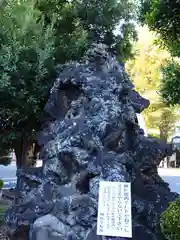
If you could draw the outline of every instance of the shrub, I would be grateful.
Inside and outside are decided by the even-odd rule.
[[[0,189],[2,189],[4,185],[4,182],[1,178],[0,180]]]
[[[7,166],[11,164],[12,158],[11,158],[7,156],[3,156],[5,157],[0,157],[0,165],[2,165]]]
[[[164,235],[165,236],[167,240],[180,240],[180,198],[179,198],[174,202],[169,204],[169,206],[165,212],[161,215],[160,224],[161,230]]]
[[[0,224],[3,223],[4,218],[5,214],[8,209],[8,206],[3,206],[5,205],[1,206],[0,204]]]

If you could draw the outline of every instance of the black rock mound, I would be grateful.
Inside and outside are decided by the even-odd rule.
[[[96,235],[98,192],[100,179],[111,181],[126,181],[132,183],[132,202],[133,240],[145,239],[150,240],[164,239],[159,230],[159,216],[167,207],[169,201],[174,201],[177,196],[175,193],[171,193],[167,183],[162,180],[157,172],[157,167],[162,159],[170,153],[167,145],[156,139],[144,136],[143,132],[138,126],[136,114],[141,112],[149,105],[149,101],[143,98],[137,93],[124,70],[118,63],[115,58],[106,51],[106,46],[98,44],[89,49],[83,63],[72,62],[61,66],[59,76],[55,82],[45,109],[49,117],[38,136],[38,141],[42,148],[41,155],[43,162],[43,167],[35,170],[29,169],[18,170],[20,195],[11,209],[7,212],[5,220],[10,229],[13,236],[17,236],[25,232],[30,240],[96,240],[101,238]],[[121,240],[125,238],[103,237],[107,240]]]

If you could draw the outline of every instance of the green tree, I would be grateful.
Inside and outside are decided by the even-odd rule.
[[[157,132],[155,130],[155,136],[157,133],[158,137],[167,142],[169,137],[170,137],[175,129],[175,124],[179,117],[175,108],[171,107],[168,107],[163,103],[161,98],[157,96],[155,102],[151,104],[148,110],[146,110],[145,115],[147,126],[153,132],[156,128]]]
[[[108,0],[94,1],[96,0],[82,1],[74,0],[70,1],[64,0],[9,0],[1,2],[0,15],[0,69],[1,73],[0,80],[0,148],[3,150],[15,149],[17,160],[17,165],[20,167],[23,163],[28,150],[34,142],[35,136],[41,125],[43,108],[48,98],[49,91],[54,81],[56,66],[69,60],[80,60],[84,53],[92,43],[95,40],[103,42],[107,44],[111,50],[116,51],[122,61],[131,56],[131,43],[135,36],[135,31],[131,21],[134,17],[133,12],[133,5],[130,0]],[[115,32],[118,25],[121,31]]]
[[[0,149],[0,165],[5,165],[5,166],[10,164],[12,160],[12,159],[10,155],[10,150],[8,149]]]
[[[150,29],[154,31],[158,34],[158,38],[156,42],[162,47],[167,48],[170,52],[173,57],[180,57],[180,14],[179,16],[180,3],[179,1],[163,0],[165,1],[157,0],[141,0],[141,5],[139,14],[140,20],[143,24],[147,24]],[[179,104],[180,94],[180,83],[179,85],[180,66],[177,62],[173,60],[168,62],[162,69],[163,75],[161,87],[161,93],[163,98],[166,103],[172,105]]]
[[[53,22],[54,26],[55,34],[55,64],[62,64],[70,60],[79,60],[84,54],[88,47],[87,34],[88,34],[81,24],[77,12],[76,7],[79,1],[73,0],[70,1],[66,0],[34,0],[36,7],[41,13],[47,25]]]
[[[179,1],[163,0],[164,1],[158,0],[141,0],[140,15],[140,19],[143,24],[147,24],[150,30],[158,32],[159,37],[158,41],[159,39],[161,42],[162,46],[167,46],[171,53],[175,56],[180,56],[180,19],[179,15],[180,3]]]
[[[153,44],[156,39],[156,35],[149,31],[147,27],[139,28],[139,41],[135,45],[135,49],[136,55],[134,59],[129,61],[127,65],[127,68],[135,86],[140,93],[145,97],[149,99],[151,104],[149,108],[144,111],[144,115],[148,129],[150,134],[158,136],[162,139],[166,141],[171,134],[174,129],[174,125],[177,119],[177,113],[175,108],[169,107],[164,103],[161,97],[158,93],[158,90],[160,85],[160,81],[162,77],[161,70],[161,66],[163,66],[170,57],[170,55],[167,51],[160,49],[157,45]]]
[[[136,11],[135,3],[131,0],[82,0],[83,1],[75,0],[67,1],[69,0],[37,0],[37,7],[45,17],[47,23],[51,22],[52,16],[55,16],[56,21],[55,24],[57,40],[56,43],[57,50],[56,54],[56,58],[58,61],[63,63],[68,60],[78,60],[83,56],[85,51],[91,46],[94,41],[98,42],[102,42],[109,46],[109,49],[117,54],[121,61],[125,61],[131,57],[132,57],[132,41],[136,39],[137,36],[134,24],[131,20],[136,19]],[[59,43],[59,39],[63,37],[67,41],[63,41],[63,49]],[[79,38],[75,37],[79,34]],[[75,44],[76,48],[73,47]]]
[[[54,52],[53,25],[49,25],[45,26],[42,18],[40,18],[40,12],[35,9],[35,6],[32,0],[25,1],[27,0],[20,1],[12,0],[0,7],[0,23],[1,25],[0,32],[0,112],[1,119],[0,120],[0,142],[2,150],[8,150],[14,148],[16,153],[17,161],[17,165],[21,166],[24,155],[32,139],[33,132],[40,126],[41,112],[47,97],[50,85],[48,78],[48,74],[52,66]]]
[[[76,6],[76,12],[81,24],[88,34],[88,38],[90,45],[94,41],[99,41],[104,43],[109,46],[110,50],[116,53],[119,57],[121,61],[125,61],[132,56],[132,40],[136,40],[136,32],[132,20],[135,19],[135,6],[132,0],[123,0],[119,1],[115,0],[84,0],[79,2]],[[118,30],[115,35],[115,29]]]
[[[180,63],[178,59],[174,59],[167,61],[167,62],[163,67],[162,65],[161,74],[162,72],[160,91],[165,103],[169,105],[173,105],[180,104]]]

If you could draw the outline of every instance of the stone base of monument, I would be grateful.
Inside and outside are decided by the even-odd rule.
[[[59,220],[50,214],[47,215],[42,217],[36,220],[35,222],[30,230],[29,238],[35,240],[49,240],[49,239],[53,240],[57,240],[61,239],[63,235],[62,236],[63,231],[67,231],[69,229],[62,229],[63,225],[61,224]],[[127,240],[126,238],[122,237],[116,237],[110,238],[112,237],[98,236],[97,233],[97,225],[95,224],[92,228],[92,229],[87,232],[86,236],[84,236],[84,240],[112,240],[110,239],[117,240]],[[69,235],[68,240],[74,239],[69,233]]]
[[[70,228],[66,228],[65,230],[64,226],[57,218],[50,214],[47,215],[42,217],[36,220],[30,230],[29,238],[35,240],[41,240],[41,239],[45,240],[49,240],[49,239],[53,240],[57,240],[62,239],[63,236],[65,231],[69,231],[69,237],[68,235],[67,239],[74,239],[73,236],[72,234],[71,236],[71,230]],[[97,235],[96,232],[96,224],[92,229],[87,232],[86,236],[84,236],[84,240],[103,240],[103,237]]]
[[[59,76],[55,82],[45,109],[48,116],[37,137],[41,150],[40,157],[43,161],[43,167],[36,169],[19,169],[17,173],[19,194],[15,202],[4,217],[12,237],[24,234],[31,240],[125,240],[121,237],[100,237],[96,235],[96,229],[98,209],[98,200],[99,184],[100,180],[115,182],[130,182],[132,191],[132,240],[164,240],[159,227],[159,219],[161,214],[168,207],[168,203],[175,200],[178,195],[170,191],[168,184],[163,181],[158,174],[157,167],[162,159],[171,154],[169,146],[161,141],[150,137],[145,137],[143,132],[138,125],[136,113],[140,113],[149,106],[149,101],[140,96],[135,90],[125,71],[107,50],[106,46],[97,43],[90,49],[81,63],[73,62],[61,66]]]

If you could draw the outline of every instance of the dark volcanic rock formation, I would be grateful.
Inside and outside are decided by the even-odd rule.
[[[115,58],[108,53],[104,45],[96,45],[87,53],[86,58],[82,64],[72,62],[61,67],[59,77],[55,82],[45,109],[51,120],[47,121],[38,135],[38,140],[42,148],[41,156],[43,160],[43,167],[36,172],[19,170],[19,178],[20,197],[12,208],[7,212],[5,220],[14,235],[21,234],[23,230],[29,232],[29,240],[92,240],[103,239],[96,235],[98,187],[100,179],[112,181],[127,181],[132,183],[132,202],[133,240],[145,239],[150,240],[163,239],[158,229],[159,216],[167,207],[169,202],[174,200],[178,196],[170,191],[168,185],[158,176],[157,167],[162,159],[170,153],[167,145],[153,138],[147,138],[137,124],[136,113],[139,113],[149,106],[149,101],[141,97],[135,90],[123,68],[119,66]],[[107,240],[122,240],[123,238],[103,237]]]

